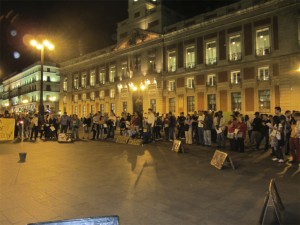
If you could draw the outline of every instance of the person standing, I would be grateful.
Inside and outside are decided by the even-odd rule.
[[[186,118],[185,119],[184,112],[181,112],[180,115],[177,120],[178,126],[178,134],[177,138],[180,139],[185,139],[185,131],[184,127]]]
[[[227,128],[228,126],[227,131],[228,129],[227,136],[228,140],[229,138],[230,146],[230,150],[235,151],[233,150],[237,150],[236,149],[235,143],[236,145],[235,137],[235,133],[234,135],[236,128],[237,130],[237,126],[238,122],[235,116],[236,115],[231,115],[230,117],[230,121],[228,123]]]
[[[263,139],[265,139],[265,144],[264,151],[268,151],[269,147],[269,128],[271,125],[271,121],[269,119],[267,114],[262,114],[262,121],[261,130],[261,134],[260,138],[256,144],[256,150],[259,150],[260,145]]]
[[[238,120],[237,128],[235,129],[238,129],[236,140],[236,151],[242,153],[244,152],[244,141],[246,137],[247,127],[244,117],[240,116]]]
[[[151,134],[152,139],[154,142],[155,138],[155,133],[154,129],[156,118],[154,114],[152,109],[150,108],[149,107],[148,112],[147,124],[148,126],[148,132],[152,133]]]
[[[99,135],[99,127],[100,113],[98,112],[93,116],[92,120],[92,124],[93,136],[91,140],[93,140],[98,139]]]
[[[115,114],[112,110],[111,112],[107,122],[108,127],[107,138],[114,138],[114,134],[116,123],[116,121],[117,119]]]
[[[260,138],[261,134],[261,128],[262,120],[260,116],[260,113],[259,112],[255,112],[255,118],[253,119],[252,126],[251,143],[253,145],[257,144]]]
[[[285,155],[289,155],[290,153],[289,143],[291,134],[291,125],[294,119],[293,120],[292,114],[290,110],[287,110],[285,113],[286,120],[284,132],[285,140],[285,145],[284,147],[285,151]]]
[[[184,126],[185,132],[186,144],[192,144],[192,123],[193,121],[190,114],[187,114],[186,121],[185,119]]]
[[[283,147],[285,142],[284,141],[284,126],[286,122],[286,120],[285,116],[281,114],[281,108],[279,107],[275,107],[275,115],[273,118],[273,129],[271,133],[271,144],[273,152],[273,155],[276,156],[271,159],[274,161],[279,161],[277,162],[282,163],[284,162],[284,158],[282,150]]]
[[[78,130],[80,125],[80,121],[77,115],[75,113],[72,118],[71,124],[72,134],[72,138],[76,140],[79,140],[79,134]]]
[[[61,116],[60,121],[60,125],[61,125],[60,129],[60,133],[67,133],[68,128],[69,116],[68,117],[67,112],[64,112],[64,115]]]
[[[198,114],[198,144],[203,145],[204,143],[204,137],[203,130],[204,122],[204,118],[203,111],[200,111],[199,109]]]
[[[83,134],[83,139],[89,139],[89,136],[91,124],[92,122],[91,115],[87,117],[84,117],[83,122],[83,127],[84,133],[83,131],[84,136]]]
[[[198,143],[198,121],[197,123],[198,119],[198,115],[197,111],[194,111],[194,114],[192,116],[192,135],[193,141],[194,143]]]
[[[216,128],[217,136],[217,146],[220,148],[225,148],[226,146],[225,131],[225,120],[223,116],[223,112],[222,111],[218,111],[220,112],[217,112],[217,120],[215,130]]]
[[[289,161],[289,163],[297,163],[299,166],[300,168],[300,112],[295,112],[294,116],[295,120],[292,121],[291,126],[291,131],[292,129],[289,145],[290,143],[290,153],[292,157],[292,160]]]
[[[210,113],[211,112],[205,112],[204,124],[203,128],[204,140],[204,144],[209,147],[211,146],[211,132],[213,121],[212,117]]]
[[[38,121],[38,115],[36,114],[35,113],[31,121],[32,127],[31,135],[30,140],[31,142],[34,134],[34,141],[36,141],[38,134],[38,126],[39,128]]]
[[[163,122],[163,126],[165,137],[165,141],[168,141],[169,139],[169,114],[167,113],[164,118]]]
[[[176,138],[175,130],[176,124],[176,118],[172,113],[171,111],[169,114],[169,139],[170,141],[174,141]]]

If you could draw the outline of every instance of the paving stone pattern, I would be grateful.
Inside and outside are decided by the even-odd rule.
[[[252,225],[257,224],[265,195],[271,178],[275,178],[278,189],[286,209],[284,220],[285,224],[300,224],[300,170],[298,166],[285,164],[280,165],[271,161],[269,153],[257,152],[247,152],[243,154],[228,152],[237,168],[236,170],[228,169],[219,170],[209,165],[215,149],[197,146],[186,146],[187,154],[178,154],[170,151],[172,143],[164,142],[141,146],[136,146],[95,141],[79,142],[71,144],[60,144],[56,142],[40,142],[34,143],[21,143],[17,144],[5,143],[0,143],[0,225],[24,225],[28,223],[97,216],[114,215],[119,215],[121,225],[185,225],[190,224],[201,225]],[[23,151],[27,152],[27,159],[25,163],[18,163],[19,157],[18,153]]]

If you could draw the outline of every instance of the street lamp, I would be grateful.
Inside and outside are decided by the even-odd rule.
[[[54,49],[54,45],[47,40],[45,40],[41,43],[40,43],[35,40],[31,40],[30,43],[31,45],[41,51],[41,73],[40,90],[40,98],[39,111],[42,116],[44,115],[44,111],[43,96],[43,73],[44,55],[44,51],[45,47],[50,51]]]

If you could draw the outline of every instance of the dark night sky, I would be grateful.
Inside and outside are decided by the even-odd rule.
[[[35,37],[42,34],[49,38],[55,45],[55,51],[46,53],[46,60],[58,62],[81,55],[82,54],[94,51],[115,43],[116,39],[116,28],[117,23],[127,18],[127,0],[54,0],[50,1],[44,0],[0,0],[0,78],[6,76],[15,71],[19,71],[33,63],[39,60],[39,51],[24,43],[30,36]],[[188,18],[198,14],[212,10],[218,7],[230,4],[238,0],[163,0],[164,4]]]

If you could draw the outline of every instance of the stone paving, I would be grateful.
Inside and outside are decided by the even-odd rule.
[[[188,224],[205,225],[232,225],[257,224],[266,192],[271,178],[275,178],[280,195],[286,208],[284,220],[284,224],[300,224],[300,170],[298,166],[286,164],[280,165],[271,161],[269,153],[259,152],[247,152],[243,154],[228,152],[237,168],[236,170],[227,169],[219,170],[211,166],[210,162],[215,149],[197,146],[188,146],[186,154],[178,154],[170,151],[172,142],[163,142],[142,146],[136,146],[94,141],[78,142],[71,144],[60,144],[56,142],[40,142],[34,143],[21,143],[17,144],[5,143],[0,143],[0,225],[24,225],[28,223],[95,216],[116,215],[120,216],[120,225],[151,225],[155,224],[170,225],[184,225]],[[25,163],[18,163],[19,158],[18,153],[22,151],[27,151],[27,159]]]

